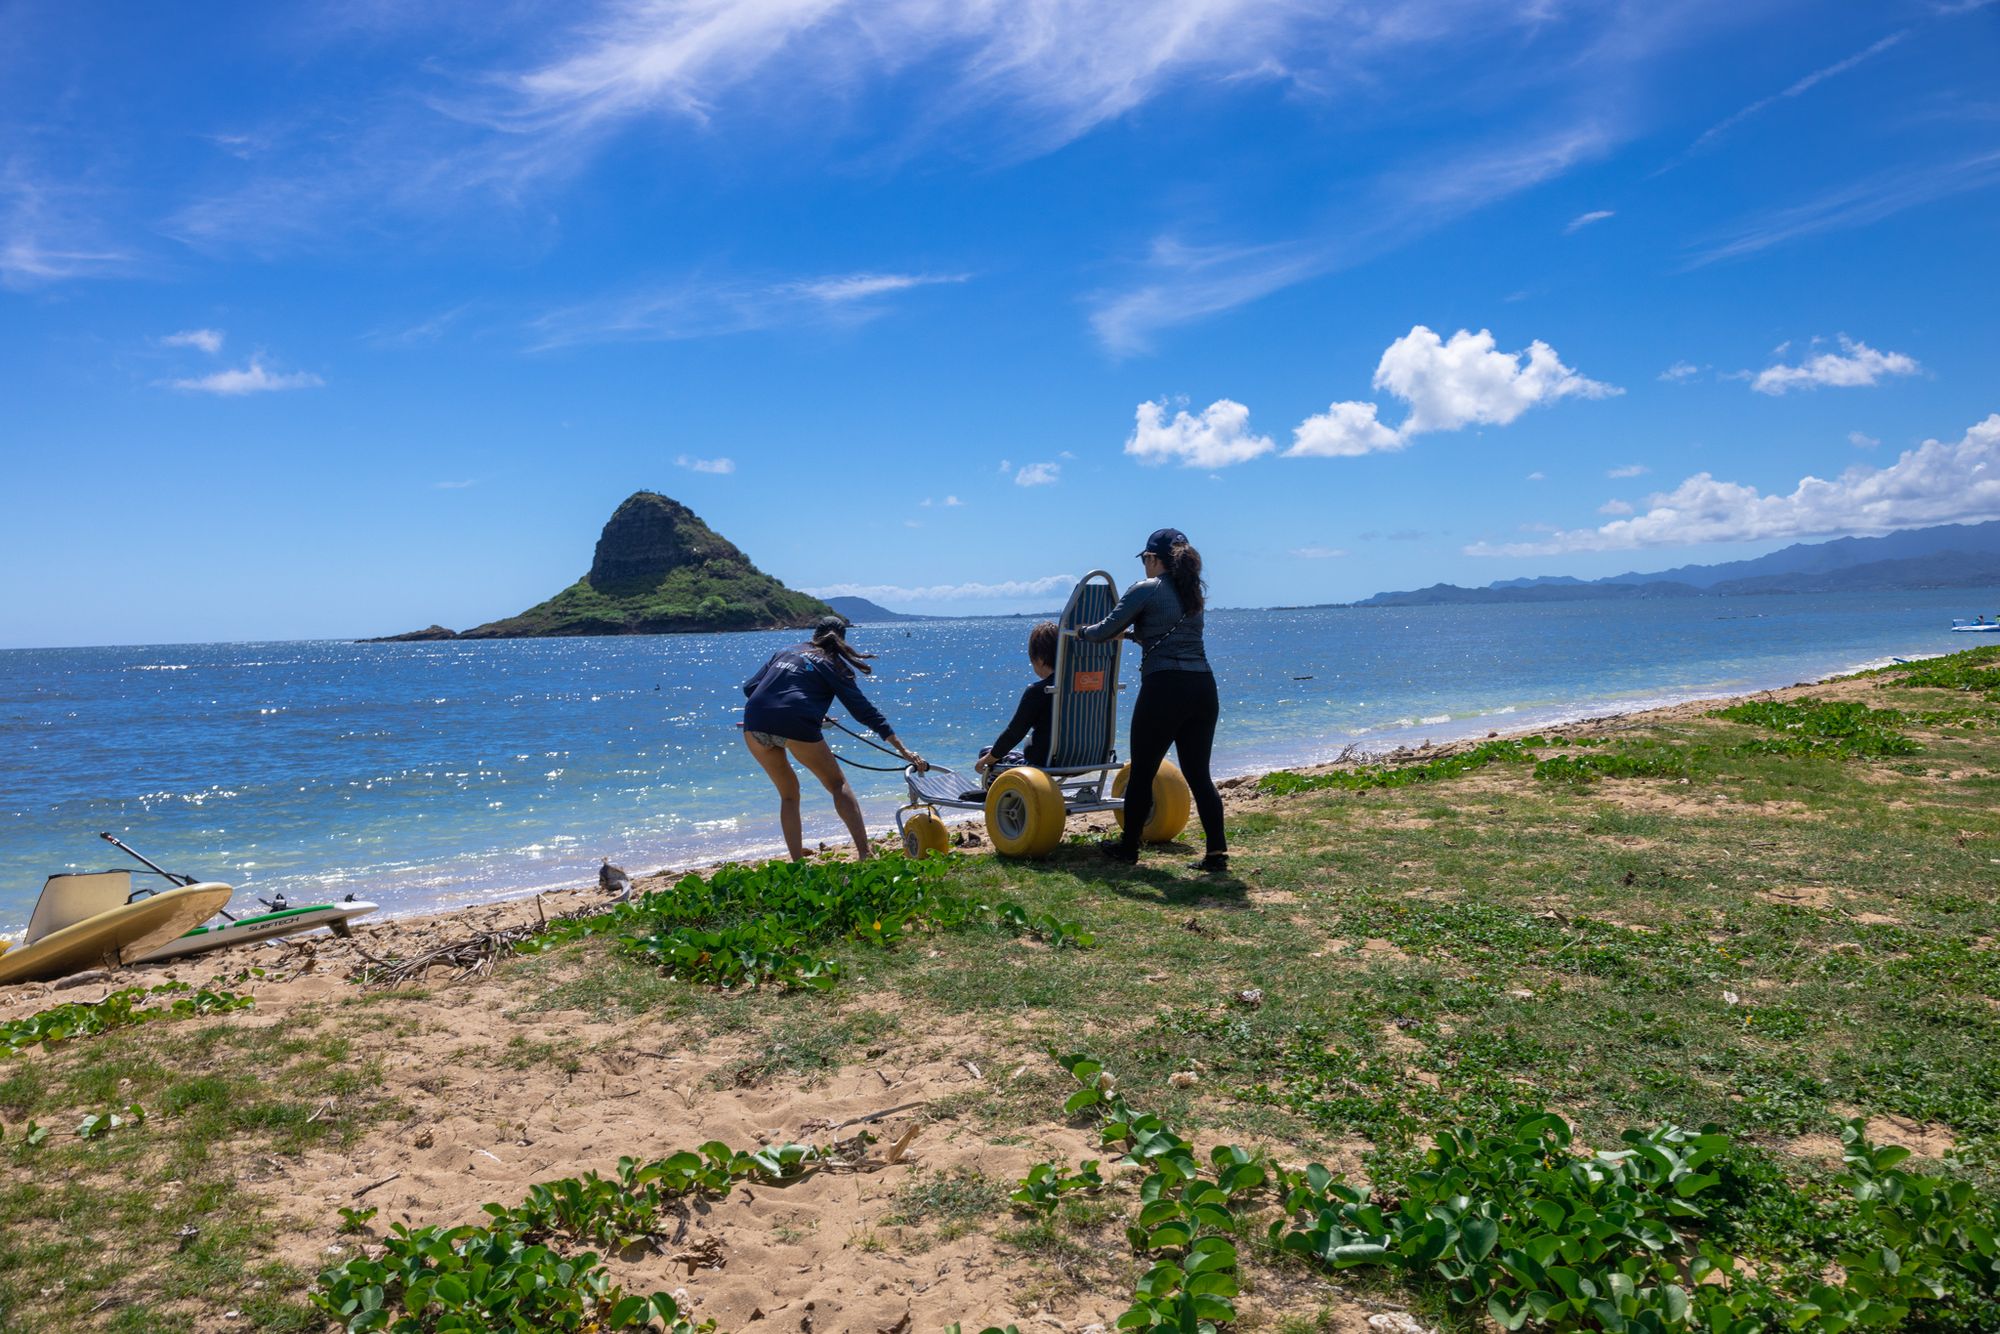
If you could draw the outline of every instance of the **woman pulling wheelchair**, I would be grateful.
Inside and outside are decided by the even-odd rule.
[[[1206,842],[1206,853],[1192,868],[1207,873],[1227,872],[1228,860],[1222,802],[1209,770],[1219,711],[1217,687],[1203,644],[1205,593],[1200,555],[1179,529],[1163,528],[1152,532],[1140,554],[1146,577],[1131,586],[1104,620],[1076,630],[1081,639],[1105,642],[1124,634],[1142,649],[1141,684],[1130,723],[1130,772],[1126,786],[1122,836],[1099,845],[1105,856],[1128,865],[1138,862],[1143,833],[1152,810],[1154,780],[1170,747],[1192,792]]]

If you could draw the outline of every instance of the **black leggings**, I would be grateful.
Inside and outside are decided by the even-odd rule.
[[[1220,711],[1214,675],[1208,671],[1168,670],[1145,675],[1131,716],[1131,771],[1125,791],[1123,846],[1136,852],[1151,811],[1154,780],[1170,746],[1176,750],[1178,763],[1192,791],[1209,854],[1226,853],[1222,800],[1210,775],[1210,760]]]

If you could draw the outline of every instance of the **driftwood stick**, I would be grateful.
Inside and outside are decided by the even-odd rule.
[[[355,1192],[352,1198],[358,1200],[379,1187],[390,1183],[400,1178],[402,1173],[398,1172],[370,1184]]]
[[[918,1100],[850,1119],[829,1127],[829,1133],[855,1125],[877,1121],[899,1112],[910,1110],[928,1105],[928,1100]]]

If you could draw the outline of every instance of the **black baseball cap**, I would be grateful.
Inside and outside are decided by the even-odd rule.
[[[1138,555],[1152,554],[1163,559],[1169,558],[1174,545],[1190,545],[1186,536],[1182,531],[1174,528],[1155,529]]]

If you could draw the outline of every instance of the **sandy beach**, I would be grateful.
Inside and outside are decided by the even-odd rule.
[[[205,1022],[247,1041],[338,1039],[331,1062],[360,1077],[308,1100],[341,1130],[288,1153],[246,1134],[214,1147],[217,1165],[264,1220],[251,1247],[270,1277],[243,1277],[228,1297],[159,1298],[161,1256],[146,1256],[108,1288],[108,1310],[140,1299],[196,1330],[250,1328],[243,1293],[293,1283],[366,1248],[391,1222],[472,1223],[488,1201],[515,1202],[535,1183],[719,1140],[734,1147],[848,1141],[841,1160],[790,1184],[744,1183],[718,1203],[690,1205],[671,1239],[613,1263],[628,1291],[682,1290],[694,1315],[727,1330],[937,1330],[957,1320],[1066,1331],[1110,1326],[1129,1302],[1129,1262],[1089,1258],[1109,1215],[1077,1223],[1081,1251],[996,1241],[1008,1191],[1033,1162],[1105,1158],[1089,1125],[1061,1116],[1064,1080],[1049,1045],[1125,1044],[1111,1019],[1077,1033],[1070,1000],[1024,998],[999,1010],[966,1003],[929,1008],[908,982],[874,976],[893,959],[949,961],[952,938],[914,939],[893,955],[862,957],[850,978],[826,995],[726,994],[644,978],[591,942],[524,959],[470,948],[479,937],[602,906],[595,886],[442,913],[361,922],[347,941],[322,933],[170,965],[0,992],[0,1021],[162,980],[230,987],[255,995],[254,1008]],[[1239,776],[1224,791],[1243,869],[1235,898],[1175,869],[1132,889],[1166,930],[1191,942],[1248,914],[1307,933],[1354,983],[1416,967],[1414,951],[1385,936],[1339,939],[1298,887],[1262,881],[1274,846],[1298,852],[1342,843],[1313,795],[1276,795]],[[1265,1271],[1243,1301],[1258,1325],[1307,1316],[1328,1331],[1402,1330],[1410,1295],[1282,1267]],[[1712,784],[1607,778],[1589,790],[1593,819],[1711,820],[1724,800]],[[1541,729],[1554,749],[1701,731],[1718,702],[1706,701]],[[1314,1156],[1365,1181],[1366,1136],[1252,1117],[1245,1131],[1288,1160]],[[1439,827],[1435,801],[1482,802],[1527,779],[1486,770],[1368,809],[1377,827]],[[1443,833],[1433,851],[1398,865],[1425,884],[1405,893],[1413,905],[1460,903],[1476,889],[1440,887],[1463,872]],[[1023,939],[980,965],[1063,992],[1072,958]],[[1675,911],[1665,901],[1592,909],[1539,892],[1543,916],[1602,911],[1633,933],[1671,929]],[[1255,967],[1224,949],[1183,988],[1213,1007]],[[1951,1129],[1880,1110],[1874,1125],[1935,1158],[1955,1143]],[[1880,683],[1864,676],[1764,693],[1759,700],[1873,701]],[[1063,911],[1094,922],[1088,886],[1102,877],[1090,848],[1064,847],[1051,866],[1085,886]],[[1767,792],[1728,806],[1745,821],[1799,827],[1821,818]],[[458,944],[467,951],[398,986],[366,985],[369,970]],[[984,885],[996,873],[977,823],[957,827],[959,872]],[[91,1063],[94,1038],[15,1057],[15,1072]],[[1241,1120],[1224,1080],[1209,1095],[1198,1073],[1191,1115],[1224,1126]],[[1371,764],[1409,766],[1469,750],[1478,740],[1371,756]],[[1798,1159],[1824,1161],[1829,1137],[1764,1137]],[[1851,915],[1864,912],[1853,886],[1795,900]],[[363,1233],[337,1230],[341,1209],[378,1209]],[[129,1034],[133,1054],[184,1025],[164,1023]],[[1670,835],[1618,836],[1622,853],[1670,846]],[[1421,1068],[1417,1046],[1390,1025],[1388,1047]],[[158,1176],[162,1160],[142,1153],[121,1171]],[[952,1202],[961,1186],[989,1217],[973,1218]],[[1095,967],[1146,968],[1144,950]],[[159,1080],[136,1072],[114,1080],[114,1092]],[[1110,826],[1100,817],[1072,822],[1073,835]],[[1352,867],[1326,883],[1333,892],[1359,872]],[[169,1175],[160,1191],[190,1189]]]

